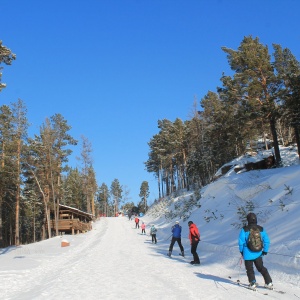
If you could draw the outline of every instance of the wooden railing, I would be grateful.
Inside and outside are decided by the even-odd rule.
[[[73,230],[79,232],[83,232],[88,231],[92,229],[90,223],[86,223],[82,222],[78,219],[59,219],[58,222],[58,231],[71,231]],[[51,229],[54,230],[56,229],[55,222],[56,221],[52,220],[50,222]]]

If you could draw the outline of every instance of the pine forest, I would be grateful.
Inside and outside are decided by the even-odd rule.
[[[215,91],[209,91],[200,100],[194,99],[191,116],[187,121],[178,118],[174,121],[163,119],[158,121],[158,133],[151,137],[148,143],[149,153],[144,168],[156,178],[159,198],[171,195],[181,190],[196,190],[213,181],[217,170],[225,163],[250,151],[257,151],[261,149],[273,149],[274,167],[281,167],[280,145],[296,145],[299,155],[300,105],[300,64],[289,49],[273,44],[272,49],[260,43],[259,39],[248,36],[243,38],[237,50],[222,47],[231,70],[231,74],[221,74],[220,84]],[[106,183],[97,183],[92,157],[92,145],[85,136],[81,136],[79,141],[70,135],[71,124],[59,113],[45,119],[34,136],[27,135],[30,122],[27,118],[27,107],[19,98],[16,102],[0,106],[0,247],[30,243],[48,238],[59,234],[57,230],[51,231],[49,224],[51,218],[57,221],[59,204],[67,205],[91,214],[95,217],[101,214],[108,216],[115,216],[122,204],[123,209],[131,210],[135,205],[127,200],[128,190],[116,178],[109,187]],[[16,56],[9,48],[0,42],[0,92],[7,86],[2,82],[1,71],[13,67]],[[148,208],[149,187],[147,181],[142,181],[141,185],[140,198],[137,209],[145,213]],[[74,148],[80,146],[80,168],[74,168],[68,164]]]

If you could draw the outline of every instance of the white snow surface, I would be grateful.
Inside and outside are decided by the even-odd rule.
[[[189,191],[166,202],[159,202],[151,207],[147,215],[140,219],[147,224],[146,235],[141,235],[141,229],[135,229],[134,221],[126,217],[102,218],[94,223],[92,231],[78,235],[66,235],[27,245],[0,249],[0,300],[63,299],[152,299],[262,299],[300,299],[300,174],[300,167],[298,158],[283,168],[247,172],[239,174],[229,173],[201,190],[200,208],[194,208],[188,218],[184,220],[179,215],[170,220],[165,217],[165,212],[171,212],[192,195]],[[269,253],[264,258],[264,264],[268,268],[276,290],[272,291],[260,288],[255,292],[237,285],[238,280],[244,284],[248,283],[244,265],[237,246],[237,240],[240,229],[234,226],[238,221],[237,207],[252,200],[259,224],[263,226],[269,235],[271,242]],[[199,228],[201,235],[198,251],[201,262],[201,266],[193,266],[189,264],[192,259],[188,237],[188,220],[192,220]],[[179,246],[175,244],[171,259],[166,254],[170,243],[171,229],[177,219],[183,228],[182,239],[186,257],[179,256]],[[150,224],[155,224],[158,230],[157,234],[158,244],[152,244],[149,233]],[[260,286],[264,284],[262,276],[256,271],[256,279]],[[62,240],[70,242],[70,246],[61,247]],[[282,154],[286,159],[291,156]]]

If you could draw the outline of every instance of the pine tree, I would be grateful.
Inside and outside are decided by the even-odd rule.
[[[19,99],[17,103],[13,103],[13,116],[14,116],[13,120],[14,126],[14,141],[15,149],[14,153],[15,169],[14,175],[15,191],[15,244],[17,247],[20,243],[20,224],[19,222],[20,212],[21,185],[23,185],[22,178],[22,172],[21,165],[23,164],[24,144],[26,142],[27,134],[27,129],[29,125],[26,117],[27,111],[25,106],[23,102]]]
[[[273,64],[277,72],[278,76],[282,82],[282,87],[280,96],[283,101],[283,108],[282,113],[284,120],[289,120],[289,125],[293,127],[296,141],[298,149],[298,154],[300,159],[300,64],[290,50],[286,48],[282,49],[280,45],[276,44],[272,44],[275,50],[274,55],[275,60]]]
[[[92,146],[88,139],[84,136],[82,135],[81,137],[82,141],[81,160],[82,164],[82,168],[81,172],[83,177],[84,191],[86,202],[86,209],[85,209],[88,213],[92,213],[92,206],[93,206],[92,202],[94,201],[94,197],[93,193],[97,192],[96,191],[96,188],[93,181],[94,179],[90,178],[91,174],[92,164],[92,155],[91,157],[92,150]]]
[[[16,55],[12,53],[10,49],[3,45],[2,46],[2,42],[0,39],[0,64],[3,63],[7,65],[11,65],[12,61],[16,59]],[[2,89],[6,87],[6,84],[2,83],[1,84],[1,79],[2,75],[1,70],[4,68],[0,67],[0,93]]]
[[[147,172],[154,173],[157,180],[159,194],[159,198],[163,197],[164,196],[163,183],[163,168],[162,164],[163,158],[163,154],[164,150],[162,148],[161,150],[160,141],[160,136],[161,135],[157,134],[152,137],[148,143],[149,149],[150,147],[149,157],[145,164]]]
[[[99,206],[100,213],[106,215],[104,216],[109,216],[108,214],[109,208],[108,210],[109,202],[109,190],[106,184],[104,183],[102,183],[100,187],[98,189],[98,193],[97,198]]]
[[[143,203],[143,210],[145,214],[148,208],[147,201],[147,200],[149,196],[150,192],[149,191],[149,185],[147,181],[143,181],[141,185],[140,190],[139,196],[141,199],[141,203]]]
[[[11,230],[7,230],[6,226],[9,226],[9,220],[13,204],[11,193],[9,193],[11,185],[11,181],[10,179],[13,172],[13,166],[12,162],[11,155],[13,144],[13,135],[14,131],[13,118],[13,113],[10,107],[6,105],[0,106],[0,158],[1,162],[0,167],[0,248],[11,244],[9,242],[10,238],[3,232],[11,232]],[[4,209],[8,206],[8,210]]]
[[[122,194],[123,190],[121,185],[120,184],[118,179],[114,179],[114,180],[111,185],[110,190],[111,195],[113,199],[114,215],[115,217],[118,212],[119,210],[119,204],[122,198]]]
[[[281,159],[276,128],[276,120],[278,117],[278,93],[280,82],[274,73],[274,69],[271,63],[271,58],[267,46],[265,46],[260,43],[258,38],[253,39],[251,36],[244,38],[237,51],[222,46],[222,50],[227,53],[227,58],[232,70],[236,72],[233,77],[233,88],[235,87],[238,92],[236,100],[239,101],[253,111],[254,115],[256,113],[258,117],[268,120],[273,140],[276,164],[280,166]]]
[[[86,208],[85,194],[84,185],[84,180],[82,175],[78,169],[79,168],[70,168],[67,173],[63,178],[62,183],[63,187],[62,204],[76,208],[80,210],[85,210]]]

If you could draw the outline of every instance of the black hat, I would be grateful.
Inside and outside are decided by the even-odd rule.
[[[247,217],[248,224],[257,224],[257,218],[255,214],[251,212],[251,213],[248,214]]]
[[[188,224],[189,226],[194,223],[191,221],[189,221]]]

